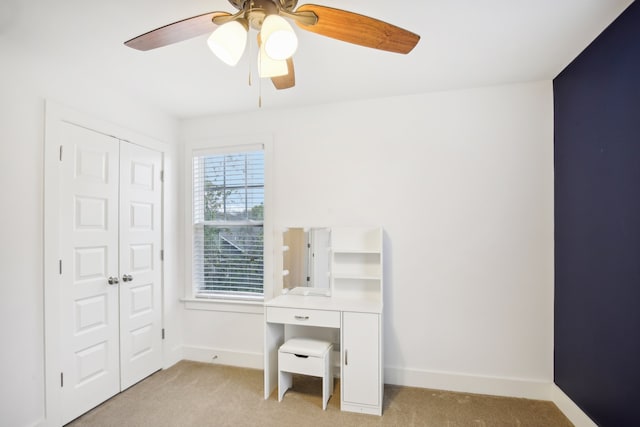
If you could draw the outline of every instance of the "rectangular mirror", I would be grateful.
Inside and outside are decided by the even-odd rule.
[[[307,295],[330,295],[330,228],[289,228],[283,234],[283,287],[290,290],[290,293],[299,293]]]

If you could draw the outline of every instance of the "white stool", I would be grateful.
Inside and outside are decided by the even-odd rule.
[[[323,410],[326,410],[327,403],[330,397],[333,393],[333,381],[331,357],[333,345],[329,342],[302,338],[292,338],[286,342],[279,348],[278,357],[278,400],[281,401],[285,393],[292,385],[292,373],[309,375],[323,378]]]

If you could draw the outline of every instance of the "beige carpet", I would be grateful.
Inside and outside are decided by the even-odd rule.
[[[547,427],[572,425],[553,403],[526,399],[507,398],[386,385],[384,398],[383,417],[340,412],[340,382],[336,381],[334,393],[325,412],[321,406],[321,378],[294,375],[294,386],[286,393],[282,402],[278,402],[276,391],[267,400],[263,399],[263,371],[184,361],[168,369],[157,373],[116,396],[69,424],[74,427],[125,426],[308,426],[423,426],[446,427],[532,426]]]

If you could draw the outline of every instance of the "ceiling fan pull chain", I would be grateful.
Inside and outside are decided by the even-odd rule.
[[[262,108],[262,79],[260,78],[258,78],[259,92],[258,107],[261,108]]]
[[[248,66],[248,85],[252,87],[252,78],[251,59],[247,60]],[[250,36],[248,42],[249,46],[248,49],[249,53],[248,58],[251,58],[253,54],[252,47],[251,39]]]

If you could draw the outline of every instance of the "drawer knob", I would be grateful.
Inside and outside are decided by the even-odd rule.
[[[296,315],[293,317],[297,320],[308,320],[309,318],[309,316],[306,316]]]

